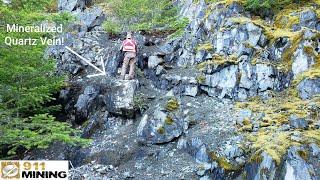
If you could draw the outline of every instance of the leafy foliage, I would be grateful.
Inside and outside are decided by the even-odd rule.
[[[43,11],[49,12],[56,11],[57,9],[57,1],[53,0],[12,0],[12,1],[9,5],[11,9],[18,10],[25,10],[31,12],[45,12]]]
[[[121,32],[121,28],[120,24],[114,22],[110,20],[106,20],[103,24],[103,29],[104,27],[105,31],[110,32],[115,34]]]
[[[111,8],[112,13],[115,17],[114,19],[109,21],[105,22],[105,27],[107,31],[116,32],[122,31],[151,30],[155,28],[166,30],[176,30],[186,27],[186,20],[178,18],[177,13],[179,8],[172,6],[172,1],[168,0],[109,0],[108,3]]]
[[[279,10],[284,7],[294,2],[294,0],[246,0],[245,5],[247,9],[252,11],[257,12],[260,10],[271,10],[269,9],[275,10]]]
[[[9,154],[14,154],[18,148],[29,149],[47,147],[52,141],[62,141],[68,143],[85,143],[85,141],[68,135],[77,133],[66,123],[55,121],[55,118],[48,114],[54,111],[59,110],[60,106],[51,106],[47,105],[50,101],[54,100],[53,96],[64,84],[64,77],[59,77],[54,74],[55,64],[53,60],[43,58],[43,53],[46,47],[40,43],[37,45],[13,45],[9,46],[4,43],[7,36],[13,39],[38,39],[41,37],[52,37],[54,34],[42,33],[18,33],[14,32],[10,33],[6,32],[6,24],[33,25],[43,22],[56,23],[66,23],[71,17],[66,14],[51,14],[47,13],[51,9],[47,9],[56,1],[39,0],[13,0],[11,5],[6,5],[0,2],[0,38],[1,40],[0,49],[0,134],[1,138],[0,143],[0,149],[6,154],[0,154],[0,158],[5,157]]]

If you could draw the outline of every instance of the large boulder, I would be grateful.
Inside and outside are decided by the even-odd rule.
[[[147,111],[142,117],[139,125],[137,131],[137,135],[140,142],[142,143],[159,144],[169,142],[178,137],[183,133],[184,127],[183,129],[184,121],[183,116],[180,105],[178,99],[171,97],[161,101],[157,104],[149,109]]]
[[[105,104],[107,109],[110,113],[127,116],[132,117],[134,116],[135,109],[134,102],[134,95],[136,90],[138,86],[138,81],[136,80],[122,80],[118,81],[114,81],[111,85],[108,90],[104,90],[106,91],[105,97],[104,95],[103,100]]]

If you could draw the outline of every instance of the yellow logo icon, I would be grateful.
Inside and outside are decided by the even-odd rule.
[[[12,162],[8,161],[6,162],[1,162],[1,178],[4,179],[16,179],[20,178],[20,167],[19,162]]]

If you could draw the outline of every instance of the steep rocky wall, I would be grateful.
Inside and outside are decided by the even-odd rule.
[[[289,87],[293,79],[303,72],[307,71],[316,63],[316,59],[319,55],[319,32],[320,26],[319,19],[315,11],[316,7],[312,7],[302,10],[298,13],[288,16],[293,16],[299,20],[289,28],[279,28],[279,24],[288,22],[281,20],[289,14],[277,16],[274,21],[269,20],[270,22],[252,16],[246,12],[240,3],[234,2],[228,4],[224,1],[208,5],[202,0],[197,3],[190,1],[182,1],[181,15],[188,17],[190,19],[190,23],[183,36],[174,42],[168,42],[172,49],[177,50],[165,58],[169,61],[175,60],[176,65],[183,68],[195,66],[202,72],[199,76],[202,80],[200,83],[200,89],[204,90],[210,96],[217,96],[243,100],[256,95],[268,96],[268,90],[279,91]]]

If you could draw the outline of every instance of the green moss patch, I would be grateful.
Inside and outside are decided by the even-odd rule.
[[[217,66],[222,65],[233,64],[237,64],[239,62],[236,56],[234,55],[227,56],[223,56],[216,54],[214,54],[211,60],[203,62],[197,65],[197,69],[200,71],[205,71],[208,66],[212,66],[216,65]]]
[[[304,150],[299,150],[298,153],[301,158],[305,160],[309,159],[308,158],[308,152]]]
[[[218,157],[214,152],[210,152],[210,156],[212,160],[217,162],[219,166],[220,167],[227,171],[236,171],[240,169],[241,167],[234,165],[227,160],[227,158],[223,157]]]
[[[211,43],[207,43],[205,44],[201,44],[196,47],[196,49],[197,51],[204,50],[208,51],[213,50],[213,47]]]
[[[290,89],[280,93],[274,93],[274,97],[267,100],[264,100],[258,97],[255,98],[250,101],[246,102],[240,102],[236,104],[236,107],[240,109],[249,109],[255,113],[263,113],[266,115],[262,119],[263,122],[271,124],[273,123],[278,126],[288,122],[288,119],[291,114],[295,114],[300,117],[306,117],[308,114],[308,107],[309,101],[302,100],[297,96],[297,92],[293,89]]]
[[[317,118],[312,119],[310,115],[309,104],[315,104],[320,107],[320,97],[315,97],[309,100],[302,100],[297,96],[297,92],[292,88],[280,93],[274,93],[270,99],[264,100],[258,97],[252,98],[247,102],[240,102],[236,104],[236,108],[243,109],[250,109],[254,114],[263,113],[266,115],[261,119],[260,128],[258,132],[251,132],[248,130],[250,125],[246,125],[242,127],[239,127],[239,131],[246,134],[245,136],[250,145],[248,146],[253,155],[252,156],[252,160],[259,156],[263,152],[265,152],[271,156],[279,166],[283,156],[287,153],[288,148],[292,146],[299,146],[312,143],[320,144],[320,130],[314,127],[313,122],[317,121]],[[307,117],[310,122],[309,130],[293,129],[286,131],[281,130],[282,124],[289,124],[289,116],[293,114],[303,118]],[[298,133],[301,134],[301,141],[298,142],[291,138],[294,133]],[[300,157],[305,158],[305,154],[301,152]]]
[[[163,128],[162,126],[158,128],[157,131],[159,134],[164,134],[165,132],[164,126]]]
[[[257,133],[259,134],[251,134],[247,137],[252,144],[251,147],[255,152],[255,154],[260,154],[263,152],[265,152],[272,157],[279,166],[281,159],[287,152],[287,149],[291,146],[296,144],[299,145],[296,143],[291,141],[290,138],[290,133],[288,132],[277,132],[273,131],[269,132],[261,131]]]
[[[167,116],[165,120],[165,124],[169,125],[173,125],[174,123],[174,121],[172,117],[168,116]]]
[[[203,75],[200,75],[196,77],[197,82],[200,84],[201,84],[205,83],[206,79],[207,78]]]
[[[179,109],[179,103],[177,99],[176,98],[173,98],[169,99],[166,105],[166,110],[170,111],[174,111]]]

